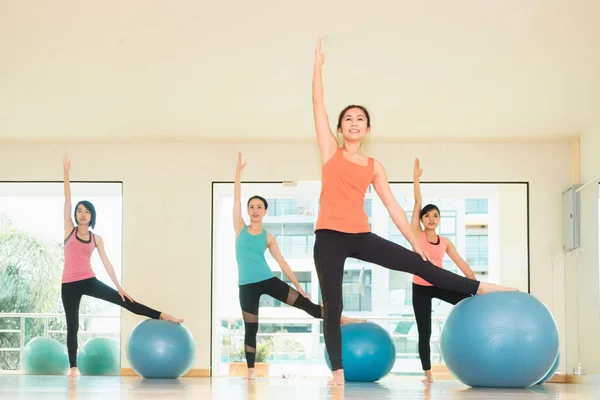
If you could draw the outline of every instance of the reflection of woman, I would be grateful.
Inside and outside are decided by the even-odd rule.
[[[446,253],[461,270],[467,278],[475,280],[474,273],[466,262],[461,258],[452,242],[446,238],[438,235],[436,231],[440,222],[440,212],[437,206],[429,204],[421,209],[422,201],[420,186],[420,179],[422,172],[418,158],[416,159],[414,169],[414,190],[415,202],[411,222],[411,226],[414,236],[419,244],[426,252],[431,262],[438,267],[443,268],[442,262]],[[419,335],[418,345],[420,358],[425,377],[424,382],[429,383],[433,382],[430,358],[430,350],[432,299],[436,298],[451,304],[456,304],[470,295],[437,287],[417,276],[413,276],[412,302]]]
[[[113,267],[106,254],[103,239],[89,230],[94,228],[96,221],[96,212],[92,203],[88,201],[81,201],[76,205],[74,215],[77,226],[71,218],[71,196],[69,176],[71,161],[65,158],[64,165],[64,192],[65,196],[64,213],[64,267],[62,279],[61,295],[67,323],[67,344],[70,366],[69,376],[79,375],[76,363],[78,342],[77,337],[79,325],[79,306],[83,295],[95,297],[123,307],[136,314],[155,319],[161,319],[174,322],[183,322],[183,320],[175,318],[171,315],[154,310],[140,303],[136,303],[122,288],[118,281]],[[113,289],[96,278],[91,266],[91,256],[96,248],[108,274],[118,290]]]
[[[371,130],[370,115],[364,107],[355,105],[347,106],[338,116],[337,132],[343,136],[343,146],[340,146],[330,128],[323,97],[322,68],[324,57],[319,40],[315,53],[313,84],[313,110],[315,127],[321,156],[322,172],[322,189],[320,199],[320,209],[315,232],[314,259],[322,293],[324,309],[324,333],[326,346],[332,366],[333,378],[329,385],[344,385],[344,377],[341,354],[341,330],[338,322],[342,311],[342,284],[345,259],[349,257],[380,265],[389,269],[407,272],[421,277],[437,286],[471,295],[495,291],[510,290],[504,287],[462,277],[440,268],[427,261],[425,253],[418,244],[410,227],[404,211],[393,195],[383,165],[378,161],[363,154],[361,150],[362,143]],[[367,189],[371,183],[387,209],[392,220],[412,247],[412,251],[371,233],[364,207],[364,197]]]

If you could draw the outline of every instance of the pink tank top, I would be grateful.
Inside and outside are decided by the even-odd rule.
[[[90,232],[90,241],[84,241],[78,238],[76,233],[77,229],[76,227],[67,238],[64,243],[64,266],[62,278],[62,283],[66,283],[78,281],[95,277],[94,273],[91,266],[91,256],[96,244],[94,234]]]
[[[443,269],[443,258],[446,253],[447,247],[443,238],[444,237],[438,235],[438,243],[436,244],[430,243],[427,239],[425,231],[422,231],[417,240],[418,244],[427,254],[431,263]],[[434,286],[425,280],[415,275],[413,278],[413,283],[424,286]]]

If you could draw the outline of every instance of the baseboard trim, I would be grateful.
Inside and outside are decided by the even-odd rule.
[[[210,369],[191,369],[182,377],[210,377]],[[131,368],[121,368],[120,371],[120,376],[140,376]]]
[[[567,375],[561,374],[555,374],[546,382],[549,383],[569,383],[567,379]]]

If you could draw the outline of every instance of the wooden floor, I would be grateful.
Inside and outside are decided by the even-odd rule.
[[[416,379],[412,380],[388,378],[378,383],[358,384],[349,383],[343,388],[328,388],[325,379],[296,379],[262,378],[251,383],[237,378],[185,378],[177,380],[146,380],[135,377],[96,377],[86,376],[73,379],[57,376],[0,375],[0,400],[23,399],[35,400],[72,399],[100,399],[104,400],[123,399],[218,399],[222,400],[255,399],[291,400],[296,399],[308,400],[325,399],[422,399],[426,400],[443,399],[493,399],[504,398],[512,400],[523,399],[600,399],[600,385],[576,384],[547,384],[526,389],[474,389],[467,387],[456,381],[439,381],[427,388]]]

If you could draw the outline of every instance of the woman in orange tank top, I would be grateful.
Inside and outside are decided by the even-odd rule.
[[[440,221],[440,212],[437,206],[429,204],[422,208],[422,197],[420,187],[420,179],[422,172],[419,160],[416,158],[414,169],[414,193],[415,201],[411,221],[411,226],[413,233],[421,247],[426,251],[431,262],[437,266],[443,268],[442,261],[446,253],[468,279],[476,280],[475,276],[469,265],[463,260],[450,240],[437,234],[436,230]],[[419,336],[418,345],[419,354],[425,377],[423,383],[433,383],[433,378],[431,370],[430,350],[432,299],[436,298],[454,305],[471,295],[437,287],[417,276],[413,276],[412,303]]]
[[[345,260],[350,257],[382,266],[389,269],[407,272],[420,277],[438,287],[471,295],[494,291],[515,290],[463,277],[438,267],[427,260],[427,256],[418,244],[404,211],[393,195],[384,168],[380,162],[363,154],[360,146],[370,131],[370,115],[364,107],[353,105],[346,107],[338,117],[337,131],[343,138],[343,147],[339,145],[329,126],[328,118],[323,99],[322,68],[324,57],[319,39],[315,53],[313,84],[313,108],[315,127],[321,156],[322,172],[322,187],[320,199],[320,209],[315,232],[314,260],[323,299],[325,345],[330,358],[333,376],[328,385],[344,385],[344,377],[341,353],[341,331],[339,322],[342,311],[342,283]],[[387,209],[393,222],[411,245],[412,251],[371,233],[364,207],[364,198],[367,188],[371,183]]]

